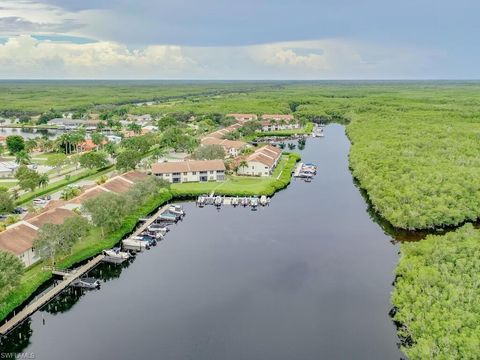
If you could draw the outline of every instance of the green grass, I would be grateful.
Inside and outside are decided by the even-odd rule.
[[[29,192],[19,197],[16,202],[18,206],[26,203],[40,196],[48,195],[53,193],[68,185],[72,184],[78,181],[86,179],[91,179],[96,178],[113,170],[113,165],[106,168],[97,170],[88,170],[77,175],[71,176],[68,180],[66,179],[61,180],[48,185],[47,187],[38,189],[33,192]]]
[[[59,268],[67,268],[92,257],[98,254],[105,249],[111,248],[117,243],[126,235],[134,230],[138,222],[138,219],[144,217],[168,201],[172,199],[172,195],[167,189],[158,195],[150,198],[147,202],[133,213],[126,217],[120,229],[113,232],[102,238],[100,229],[94,227],[86,239],[76,244],[72,250],[72,254],[56,261]],[[40,262],[27,269],[23,275],[19,286],[0,303],[0,321],[10,314],[13,310],[19,306],[35,292],[38,288],[52,277],[51,272],[44,270],[44,263]]]
[[[456,231],[440,236],[430,236],[419,242],[402,244],[400,261],[396,270],[397,278],[392,300],[393,304],[397,309],[394,319],[402,324],[399,330],[399,335],[406,340],[402,349],[411,360],[436,359],[478,359],[480,352],[480,290],[479,285],[480,261],[480,231],[468,224]]]
[[[296,163],[301,157],[297,154],[289,154],[282,157],[272,176],[268,177],[227,176],[227,179],[223,182],[188,183],[172,184],[171,189],[172,193],[176,196],[183,197],[194,197],[203,194],[209,194],[214,190],[215,194],[235,196],[272,195],[277,191],[285,187],[290,183],[291,175]]]

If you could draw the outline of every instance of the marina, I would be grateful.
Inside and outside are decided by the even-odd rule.
[[[87,358],[110,358],[114,347],[117,359],[172,357],[212,360],[229,359],[235,360],[263,358],[283,360],[320,358],[331,359],[401,359],[394,326],[388,314],[391,307],[389,297],[392,287],[392,272],[397,260],[398,249],[371,215],[369,207],[353,180],[348,168],[349,143],[342,126],[328,126],[328,135],[321,141],[310,140],[302,154],[303,163],[321,164],[322,169],[310,185],[295,181],[285,190],[277,193],[268,211],[245,211],[222,204],[220,213],[213,204],[201,208],[194,202],[181,204],[188,215],[178,227],[155,217],[169,209],[167,205],[139,225],[138,235],[149,227],[170,228],[165,241],[158,247],[119,265],[102,262],[89,274],[102,282],[100,291],[70,288],[53,302],[51,308],[43,308],[2,340],[1,346],[8,351],[34,352],[39,358],[81,360]],[[249,210],[251,197],[234,197],[241,208],[242,201]],[[52,353],[52,338],[56,347]],[[83,346],[77,347],[79,338]]]
[[[242,197],[234,197],[224,196],[209,194],[211,195],[202,195],[198,197],[196,201],[196,205],[201,208],[207,205],[213,205],[218,208],[224,205],[227,205],[235,207],[239,206],[244,207],[250,207],[255,210],[259,205],[264,206],[269,206],[271,199],[264,195],[260,196]]]
[[[130,251],[137,252],[142,252],[149,249],[157,244],[157,239],[163,240],[164,236],[169,230],[161,224],[167,216],[169,219],[173,218],[177,220],[185,215],[182,206],[167,204],[159,209],[154,215],[148,218],[142,219],[140,227],[135,230],[129,237],[121,241],[122,247],[124,251],[118,247],[106,250],[99,255],[79,267],[75,269],[53,269],[52,274],[63,279],[45,293],[38,297],[7,321],[0,328],[0,335],[4,335],[8,333],[22,322],[57,296],[63,291],[70,286],[86,289],[99,289],[100,283],[97,279],[83,276],[96,267],[102,261],[116,264],[120,264],[131,258]]]

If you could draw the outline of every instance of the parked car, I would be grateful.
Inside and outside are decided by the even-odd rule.
[[[47,203],[47,200],[43,198],[37,198],[33,200],[33,203],[36,205],[43,205]]]

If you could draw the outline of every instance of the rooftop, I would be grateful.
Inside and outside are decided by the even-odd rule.
[[[226,169],[223,160],[189,160],[191,161],[169,162],[156,163],[152,165],[152,169],[153,173],[158,174],[178,172],[205,171],[225,171]]]

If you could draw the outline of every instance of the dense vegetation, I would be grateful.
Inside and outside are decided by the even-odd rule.
[[[473,228],[470,223],[455,231],[442,236],[429,236],[424,241],[401,244],[401,259],[396,271],[397,275],[396,285],[392,300],[397,310],[394,318],[402,325],[399,332],[407,344],[413,342],[411,346],[405,346],[403,350],[411,360],[419,359],[478,359],[480,352],[480,282],[479,278],[480,268],[480,231]]]

